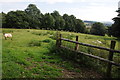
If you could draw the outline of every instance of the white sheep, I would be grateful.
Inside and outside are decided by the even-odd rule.
[[[12,34],[10,33],[3,33],[3,34],[5,38],[6,41],[7,38],[11,38],[12,41]]]
[[[102,42],[98,40],[94,41],[91,42],[98,44],[96,43],[102,44]]]
[[[102,44],[102,42],[98,40],[96,41],[101,44]]]

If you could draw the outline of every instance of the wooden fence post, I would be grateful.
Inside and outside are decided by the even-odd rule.
[[[59,41],[59,36],[57,31],[56,38],[56,45],[58,48],[59,43],[58,45]]]
[[[111,78],[111,76],[112,64],[108,63],[106,76],[107,78]],[[109,53],[108,60],[113,61],[113,53],[115,52],[110,51]],[[116,41],[111,41],[110,49],[114,49],[115,47]]]
[[[75,50],[78,50],[79,46],[80,45],[76,43]],[[76,36],[76,40],[78,43],[78,36]]]
[[[61,42],[62,34],[60,34],[59,37],[59,46],[58,47],[62,46],[61,45]]]
[[[56,45],[58,47],[62,46],[61,45],[61,41],[62,35],[61,34],[57,34]]]

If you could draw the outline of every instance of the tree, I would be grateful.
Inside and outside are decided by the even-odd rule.
[[[38,18],[36,17],[40,18],[41,17],[41,13],[39,9],[37,8],[35,4],[29,4],[27,8],[25,10],[26,13],[34,18]]]
[[[53,29],[54,23],[55,25],[55,21],[52,15],[48,13],[46,13],[43,18],[43,27],[46,29]]]
[[[16,11],[12,11],[8,12],[8,14],[6,16],[6,24],[7,28],[28,28],[29,25],[28,20],[27,14],[23,11],[18,10]]]
[[[28,19],[29,17],[29,21],[30,25],[28,25],[32,28],[38,28],[39,29],[41,25],[41,21],[40,23],[41,19],[40,21],[41,17],[41,13],[40,10],[36,7],[37,6],[33,4],[29,4],[27,8],[26,7],[25,12],[29,15]]]
[[[110,29],[111,31],[110,30],[111,34],[112,35],[116,37],[120,37],[120,8],[117,8],[119,9],[115,12],[119,12],[118,13],[117,17],[113,18],[114,22],[114,23]]]
[[[69,26],[70,22],[69,24],[69,18],[68,14],[64,14],[63,17],[63,18],[65,21],[65,23],[64,30],[69,31]]]
[[[70,15],[69,18],[69,24],[70,22],[69,27],[70,31],[77,31],[75,29],[76,21],[76,17],[74,15]]]
[[[1,14],[2,14],[1,18],[2,16],[2,28],[6,28],[6,15],[3,11]]]
[[[83,22],[81,21],[83,20],[77,19],[76,20],[75,31],[78,32],[85,33],[87,29],[86,28]]]
[[[63,29],[64,25],[65,27],[65,22],[63,18],[59,13],[59,12],[55,10],[53,13],[50,14],[54,17],[55,22],[54,29],[58,29],[59,30]]]
[[[76,20],[75,22],[76,18],[74,15],[70,15],[70,16],[66,14],[65,15],[64,13],[63,18],[65,21],[65,25],[64,30],[71,31],[75,31],[75,24]]]
[[[82,20],[78,19],[75,19],[77,18],[73,15],[64,14],[63,16],[60,15],[58,11],[54,10],[56,11],[53,11],[53,13],[46,13],[44,16],[40,11],[36,6],[37,5],[31,4],[29,4],[27,8],[23,11],[18,10],[16,11],[11,11],[6,14],[5,13],[1,13],[3,14],[3,27],[12,28],[27,28],[31,29],[29,28],[36,29],[43,29],[41,28],[50,29],[65,30],[69,31],[80,32],[84,33],[86,30],[84,23],[83,24]]]
[[[110,36],[111,38],[112,32],[112,27],[110,27],[112,26],[108,27],[107,32],[108,36]]]
[[[65,15],[64,13],[63,18],[65,21],[65,23],[64,30],[78,32],[85,33],[86,31],[86,29],[84,23],[81,21],[83,20],[77,19],[76,18],[74,15],[70,15],[70,16],[66,14]]]
[[[91,30],[90,29],[91,34],[97,35],[104,36],[106,32],[105,27],[102,23],[98,22],[97,22],[93,24]]]

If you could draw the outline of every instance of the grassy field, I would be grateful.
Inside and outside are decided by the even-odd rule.
[[[75,66],[73,65],[80,66],[77,64],[75,64],[69,61],[67,61],[61,58],[60,56],[56,55],[58,53],[51,52],[51,49],[54,44],[55,46],[56,39],[55,41],[56,31],[43,30],[25,29],[4,29],[1,31],[12,33],[13,37],[12,40],[10,39],[5,40],[3,36],[1,37],[2,43],[2,77],[5,78],[47,78],[52,78],[71,77],[71,75],[73,76],[71,72],[72,71],[75,74],[80,76],[76,76],[78,77],[84,77],[82,78],[91,77],[101,77],[100,75],[92,71],[86,70],[85,68],[85,71],[82,71],[81,68],[75,68]],[[61,31],[63,37],[66,38],[73,40],[75,40],[75,36],[78,35],[79,37],[79,42],[81,42],[95,45],[99,46],[108,47],[110,46],[110,41],[112,40],[116,40],[117,42],[115,49],[119,50],[120,41],[113,37],[103,36],[97,36],[85,34],[69,32],[65,32]],[[100,55],[101,51],[96,51],[93,48],[93,51],[89,48],[80,47],[80,51],[81,50],[85,52],[94,52],[93,55],[96,52]],[[120,55],[116,56],[113,57],[115,57],[115,61],[118,62],[120,61],[119,59]],[[102,44],[97,43],[93,43],[97,40],[98,40],[102,42]],[[68,43],[65,42],[63,42],[65,46],[66,45],[72,47],[74,47],[66,44]],[[103,51],[101,52],[103,53],[107,53]],[[67,76],[66,74],[71,74]],[[1,36],[3,34],[1,33],[0,33]],[[68,70],[72,70],[70,71]]]

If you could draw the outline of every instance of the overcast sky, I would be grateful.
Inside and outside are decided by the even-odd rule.
[[[66,13],[70,15],[75,15],[75,17],[83,20],[101,21],[111,21],[112,23],[112,18],[116,17],[117,15],[117,13],[115,12],[118,8],[118,4],[119,0],[38,0],[40,1],[36,0],[0,0],[0,10],[1,10],[0,12],[2,12],[2,11],[6,13],[12,10],[16,11],[17,10],[22,10],[26,9],[29,4],[35,4],[40,10],[43,14],[48,12],[50,13],[54,11],[55,10],[60,11],[58,12],[62,15]]]

